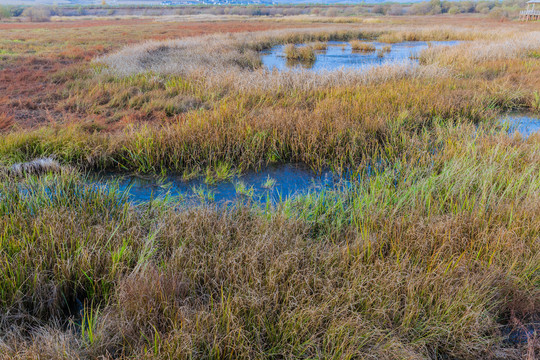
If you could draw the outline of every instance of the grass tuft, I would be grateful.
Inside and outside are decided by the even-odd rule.
[[[289,44],[284,48],[284,52],[285,56],[288,60],[294,60],[304,62],[314,62],[316,58],[315,52],[313,47],[308,45],[304,46],[297,46],[293,44]]]
[[[350,42],[352,50],[356,51],[367,52],[374,52],[377,48],[372,44],[365,42],[357,40]]]

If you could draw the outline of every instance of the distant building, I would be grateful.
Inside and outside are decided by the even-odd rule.
[[[523,11],[520,12],[520,20],[524,21],[535,20],[540,20],[540,0],[531,0],[527,2],[527,9]],[[536,4],[536,8],[535,10],[535,6]]]

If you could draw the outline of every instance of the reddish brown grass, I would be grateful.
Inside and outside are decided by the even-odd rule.
[[[58,122],[80,121],[90,116],[95,124],[104,125],[108,119],[98,115],[81,114],[74,109],[55,109],[59,94],[65,86],[63,81],[58,82],[59,74],[66,72],[76,72],[81,63],[86,64],[94,57],[129,43],[150,39],[176,38],[209,34],[219,32],[235,32],[258,31],[288,27],[292,26],[284,23],[254,22],[244,22],[234,21],[217,23],[213,22],[181,23],[154,23],[148,20],[83,20],[78,21],[43,23],[9,23],[0,24],[0,32],[4,40],[17,40],[9,48],[18,54],[0,66],[0,115],[9,120],[9,125],[15,124],[21,128],[31,128],[51,121]],[[150,114],[132,111],[123,119],[149,120],[154,120],[164,117],[161,112]],[[0,131],[9,127],[5,124]],[[51,32],[42,33],[44,29]]]
[[[324,26],[323,24],[257,21],[197,22],[180,23],[154,22],[147,19],[135,19],[131,20],[88,20],[42,23],[0,23],[0,37],[5,44],[0,42],[0,46],[16,54],[0,61],[0,113],[20,128],[27,128],[46,123],[50,121],[61,122],[88,120],[110,130],[122,127],[118,121],[111,125],[109,121],[110,114],[85,112],[75,107],[58,107],[59,94],[66,93],[66,80],[79,77],[88,69],[90,60],[97,56],[117,49],[125,45],[151,39],[157,40],[196,36],[217,33],[231,33],[251,31],[264,31],[273,29]],[[474,16],[436,16],[434,17],[411,17],[387,18],[383,24],[369,24],[375,29],[382,29],[390,23],[407,26],[413,23],[420,25],[443,24],[450,26],[459,26],[477,29],[497,27],[506,30],[520,31],[527,29],[540,28],[540,24],[529,24],[499,23],[493,20]],[[133,121],[156,121],[164,118],[164,112],[159,110],[142,112],[136,109],[116,109],[115,116],[122,119],[121,123],[129,123]],[[530,74],[515,73],[510,76],[512,82],[530,82]]]
[[[50,75],[69,65],[70,62],[57,60],[48,58],[41,59],[36,57],[30,58],[23,58],[16,64],[0,71],[0,92],[3,96],[0,99],[0,115],[10,119],[19,126],[24,127],[30,127],[38,124],[42,124],[52,119],[61,119],[65,115],[54,111],[55,101],[56,99],[55,94],[61,89],[62,84],[55,83],[50,79]]]

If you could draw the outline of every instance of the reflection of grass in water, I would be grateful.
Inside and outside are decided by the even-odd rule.
[[[309,69],[313,68],[315,61],[311,61],[295,60],[287,59],[286,62],[286,66],[289,67],[294,67],[301,66],[302,68]]]
[[[189,181],[195,179],[200,176],[200,172],[198,170],[194,169],[187,169],[183,171],[182,176],[182,180],[185,181]]]
[[[298,46],[293,44],[289,44],[284,48],[284,52],[286,59],[286,65],[289,67],[294,67],[299,65],[307,69],[312,68],[315,62],[316,58],[314,47],[309,45],[305,46]]]
[[[380,58],[384,57],[385,54],[391,52],[392,47],[389,45],[383,47],[382,48],[377,50],[377,56]]]
[[[303,46],[299,46],[292,44],[288,44],[284,49],[285,57],[289,60],[295,60],[303,62],[314,62],[316,58],[316,55],[313,47],[309,45]]]

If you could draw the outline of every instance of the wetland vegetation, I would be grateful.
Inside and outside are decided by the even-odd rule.
[[[539,356],[540,240],[540,134],[531,130],[540,115],[540,26],[475,18],[427,17],[421,19],[403,17],[353,25],[277,21],[158,23],[144,20],[98,21],[1,26],[0,113],[0,355],[5,359],[72,358],[168,359],[173,358],[218,359],[301,358],[352,359],[533,359]],[[427,45],[410,61],[386,63],[367,69],[345,68],[329,71],[271,71],[263,65],[264,52],[281,45],[297,52],[310,47],[310,55],[329,50],[337,40],[360,48],[372,43],[385,56],[402,42],[423,42]],[[290,164],[302,166],[301,177],[332,176],[310,191],[304,177],[296,186],[300,196],[256,198],[260,192],[271,194],[296,176]],[[160,196],[132,197],[135,190],[113,174],[119,173],[164,180],[151,185]],[[168,179],[200,199],[195,206],[167,189]],[[226,184],[235,197],[225,204],[220,203],[219,184]],[[513,125],[500,120],[517,113],[528,114]],[[458,41],[450,46],[427,46],[435,41]],[[98,171],[110,175],[106,184],[94,177]],[[54,34],[43,29],[64,29]]]

